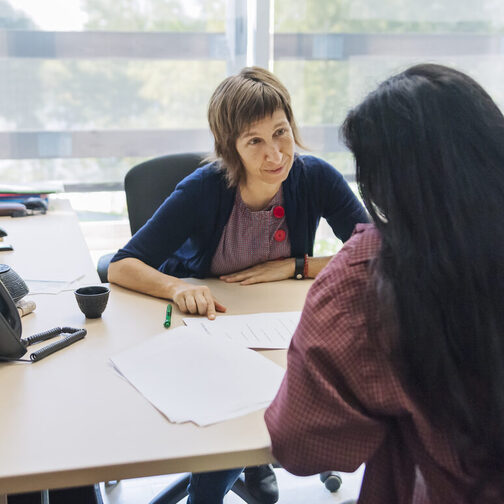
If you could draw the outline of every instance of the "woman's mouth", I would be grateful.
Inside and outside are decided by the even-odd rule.
[[[271,174],[276,174],[280,173],[283,169],[283,166],[281,166],[279,167],[271,170],[267,170],[268,173]]]

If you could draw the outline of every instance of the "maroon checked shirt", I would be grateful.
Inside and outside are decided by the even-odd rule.
[[[358,504],[440,504],[469,503],[467,496],[471,479],[462,469],[445,433],[433,428],[419,406],[406,391],[387,354],[394,331],[380,320],[377,309],[378,301],[370,280],[369,263],[377,254],[380,244],[378,231],[370,224],[360,224],[352,237],[317,278],[309,292],[302,316],[288,352],[288,369],[276,398],[266,412],[265,417],[271,437],[273,454],[288,471],[302,476],[329,470],[354,471],[364,462],[366,466]]]

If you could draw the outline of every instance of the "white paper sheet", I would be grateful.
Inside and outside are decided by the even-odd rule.
[[[37,294],[58,294],[64,291],[77,289],[77,282],[82,279],[86,275],[82,274],[77,277],[70,280],[48,280],[26,279],[25,282],[29,289],[30,294],[34,295]]]
[[[291,312],[260,313],[243,315],[219,316],[213,321],[201,317],[195,318],[184,318],[184,323],[189,327],[198,328],[205,331],[208,335],[234,342],[249,348],[274,349],[283,349],[288,348],[290,341],[299,322],[301,311]]]
[[[178,423],[190,421],[202,426],[237,417],[268,406],[273,399],[279,387],[284,374],[284,369],[257,353],[227,340],[217,340],[194,328],[180,327],[152,337],[137,345],[111,357],[114,366],[140,393],[170,420]]]

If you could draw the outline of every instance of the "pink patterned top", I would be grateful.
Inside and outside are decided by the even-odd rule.
[[[246,206],[241,197],[239,189],[237,190],[234,205],[229,219],[224,229],[211,263],[211,274],[217,276],[237,272],[260,263],[291,256],[291,248],[283,204],[283,193],[281,187],[264,210],[252,211]]]

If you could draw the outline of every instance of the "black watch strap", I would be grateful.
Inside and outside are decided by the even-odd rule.
[[[300,280],[304,279],[304,269],[305,261],[304,257],[296,257],[295,260],[295,267],[294,278]]]

